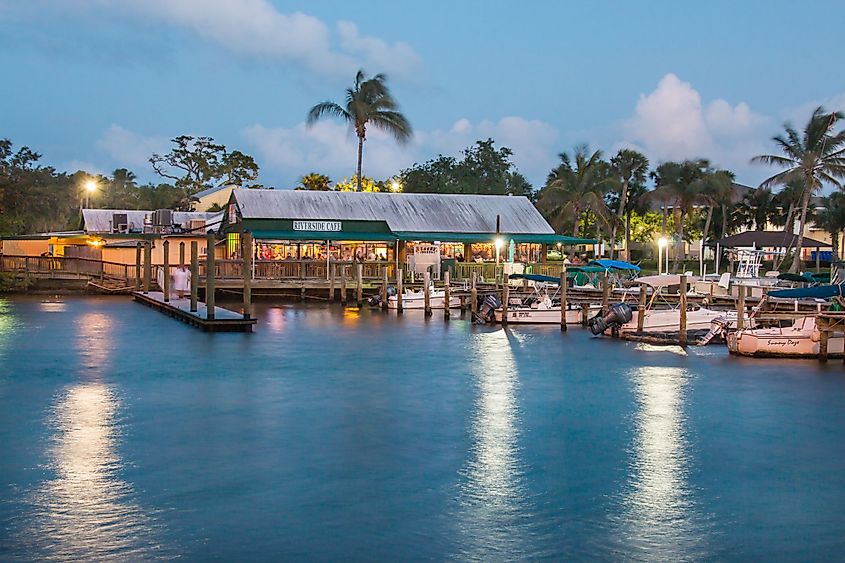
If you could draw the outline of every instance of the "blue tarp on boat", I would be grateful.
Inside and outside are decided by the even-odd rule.
[[[603,268],[608,269],[629,270],[638,272],[642,269],[638,266],[627,262],[616,260],[603,259],[601,260],[594,260],[588,265],[597,265]]]
[[[509,276],[509,279],[525,279],[533,281],[537,281],[551,283],[559,283],[561,279],[554,277],[537,274],[513,274]]]
[[[845,283],[838,285],[828,285],[784,290],[772,291],[768,293],[768,297],[781,298],[810,298],[825,299],[837,296],[841,296],[845,295]]]

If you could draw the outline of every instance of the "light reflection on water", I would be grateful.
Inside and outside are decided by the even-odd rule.
[[[81,314],[77,322],[76,345],[83,369],[78,381],[62,390],[49,413],[48,424],[52,432],[51,443],[47,450],[47,467],[54,477],[43,482],[29,497],[31,527],[22,543],[27,544],[42,558],[67,560],[96,559],[115,557],[130,559],[153,557],[153,522],[134,500],[135,495],[132,486],[120,477],[125,464],[118,453],[121,423],[119,419],[120,401],[112,387],[101,380],[110,360],[111,342],[111,316],[98,312]]]
[[[644,558],[662,560],[678,560],[697,559],[701,557],[702,539],[700,526],[694,526],[695,513],[688,479],[689,463],[688,444],[685,432],[685,393],[689,377],[683,368],[646,366],[638,368],[631,373],[636,403],[638,407],[634,420],[635,434],[631,456],[628,487],[623,499],[623,509],[620,522],[629,552],[635,559],[637,552]]]
[[[520,422],[516,396],[519,384],[519,374],[506,330],[491,331],[475,334],[473,345],[472,371],[475,381],[477,397],[471,424],[472,444],[469,458],[462,472],[463,479],[459,497],[462,513],[460,519],[465,546],[459,557],[475,560],[486,560],[515,556],[523,551],[524,535],[520,529],[520,519],[525,517],[524,506],[525,489],[522,479],[524,472],[518,443]]]

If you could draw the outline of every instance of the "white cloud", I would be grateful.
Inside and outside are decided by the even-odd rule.
[[[362,67],[372,72],[383,72],[402,77],[412,76],[421,60],[410,46],[402,42],[391,44],[379,38],[360,35],[355,23],[340,21],[333,32],[320,18],[299,12],[283,13],[267,0],[94,0],[101,7],[118,7],[126,11],[175,26],[187,28],[206,40],[240,55],[295,63],[310,71],[327,76],[347,76],[351,70]]]
[[[506,146],[514,150],[513,160],[519,170],[531,180],[540,183],[556,160],[555,152],[556,130],[545,122],[515,117],[506,117],[496,122],[485,121],[475,124],[466,119],[459,119],[448,130],[416,131],[413,141],[404,147],[400,145],[390,136],[377,130],[369,131],[365,144],[363,167],[365,175],[379,179],[393,175],[417,162],[421,163],[440,154],[459,157],[460,151],[479,140],[494,138],[497,147]],[[279,187],[291,186],[305,173],[316,171],[327,174],[334,180],[353,176],[356,164],[357,139],[343,123],[322,120],[309,129],[303,122],[291,128],[269,128],[259,124],[252,125],[243,131],[245,139],[256,150],[256,158],[263,168],[262,176],[265,183]]]
[[[71,160],[59,168],[71,174],[81,171],[93,175],[104,175],[102,168],[90,162],[78,160]]]
[[[612,144],[617,147],[629,146],[642,151],[654,162],[692,158],[708,158],[717,166],[731,169],[737,172],[739,181],[748,176],[757,178],[766,174],[760,168],[749,164],[750,158],[767,151],[767,141],[774,124],[772,118],[755,113],[743,102],[733,105],[723,99],[717,99],[704,104],[699,93],[690,83],[681,81],[675,74],[667,74],[661,79],[653,92],[640,95],[632,117],[625,121],[620,128],[619,135],[623,138]]]
[[[113,123],[97,142],[97,146],[103,151],[120,167],[140,167],[148,165],[148,160],[153,153],[162,153],[168,151],[168,139],[160,136],[145,137]]]

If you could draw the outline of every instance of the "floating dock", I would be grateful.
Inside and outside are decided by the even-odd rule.
[[[256,322],[256,318],[244,318],[243,314],[219,307],[215,307],[213,318],[209,319],[206,304],[199,302],[195,312],[190,311],[190,299],[171,299],[165,303],[163,292],[148,292],[150,293],[136,292],[132,293],[134,300],[188,324],[209,332],[252,332],[252,327]]]

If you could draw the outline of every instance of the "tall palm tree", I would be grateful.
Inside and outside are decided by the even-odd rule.
[[[618,225],[622,223],[623,217],[630,217],[628,195],[632,184],[640,185],[644,183],[647,175],[649,164],[648,158],[640,152],[629,149],[621,149],[610,161],[613,173],[619,183],[619,198],[617,206],[617,216],[611,228],[611,235],[610,258],[613,259]],[[630,236],[630,220],[625,220],[626,259],[630,258],[629,240]]]
[[[821,200],[823,209],[817,211],[814,222],[816,226],[825,230],[830,233],[833,250],[833,257],[836,261],[840,260],[839,249],[840,235],[845,228],[845,193],[839,192],[835,192]]]
[[[329,101],[322,102],[312,107],[308,114],[307,123],[309,127],[326,115],[340,118],[349,124],[354,130],[358,139],[357,162],[357,191],[361,190],[363,144],[366,139],[367,127],[371,125],[390,134],[401,144],[407,143],[413,135],[412,127],[404,115],[398,111],[398,104],[391,94],[386,84],[386,75],[378,74],[368,79],[363,70],[358,70],[353,87],[347,88],[345,106]]]
[[[761,230],[765,230],[767,224],[771,222],[777,215],[777,202],[770,188],[766,187],[759,187],[746,193],[736,210],[744,227],[751,229]]]
[[[703,179],[710,165],[707,160],[701,159],[696,161],[688,160],[680,163],[674,162],[667,162],[660,165],[652,174],[655,184],[655,194],[671,201],[676,229],[676,237],[673,270],[677,270],[683,258],[684,232],[684,219],[692,210],[694,205],[702,201]]]
[[[607,224],[609,215],[604,196],[610,184],[609,165],[602,158],[601,150],[590,153],[587,145],[580,145],[575,148],[572,159],[566,152],[560,154],[561,164],[549,173],[546,185],[540,192],[537,205],[540,210],[559,231],[564,223],[573,222],[572,236],[579,237],[582,216],[585,211],[593,212],[599,220]]]
[[[760,186],[769,186],[777,184],[785,184],[792,180],[801,179],[803,186],[801,196],[801,210],[795,256],[790,271],[797,274],[800,266],[800,251],[802,247],[810,198],[826,182],[841,188],[840,179],[845,178],[845,130],[833,131],[837,121],[843,119],[845,115],[841,112],[826,113],[823,107],[817,107],[801,135],[788,123],[784,125],[785,133],[772,138],[782,153],[781,155],[761,155],[753,158],[751,162],[783,167],[785,169],[764,181]]]

